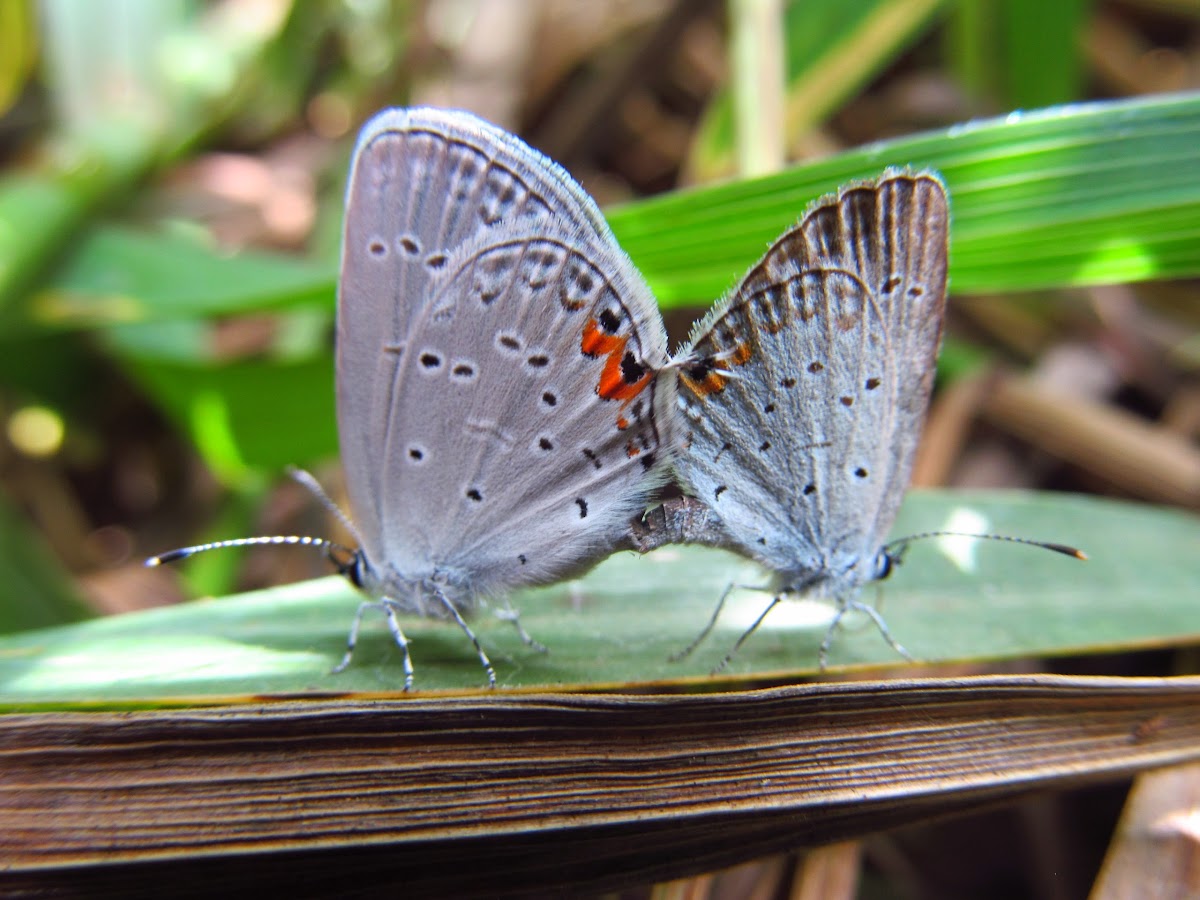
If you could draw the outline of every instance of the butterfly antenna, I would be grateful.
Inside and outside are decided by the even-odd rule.
[[[144,565],[154,567],[188,558],[199,553],[219,549],[250,546],[273,545],[307,546],[322,550],[341,575],[348,575],[358,559],[358,551],[336,542],[317,537],[289,535],[273,535],[231,539],[180,548],[148,558]],[[353,524],[346,515],[329,497],[313,476],[305,470],[289,466],[286,473],[303,486],[333,515],[341,522],[361,546],[361,540]]]
[[[961,537],[1017,543],[1048,550],[1082,560],[1087,560],[1088,556],[1082,550],[1068,545],[1005,535],[971,533],[948,531],[931,531],[912,535],[901,538],[885,546],[885,551],[894,563],[901,563],[910,543],[920,540],[941,537]]]
[[[343,545],[326,539],[306,536],[284,535],[251,537],[225,540],[179,548],[148,558],[144,564],[149,567],[154,567],[188,558],[199,553],[223,548],[269,545],[285,545],[308,546],[324,551],[327,557],[341,572],[352,563],[357,552]]]
[[[357,543],[361,546],[363,542],[353,523],[343,510],[331,499],[315,478],[308,471],[289,465],[286,469],[287,474],[295,481],[304,487],[320,502],[323,507],[339,521],[354,538]]]

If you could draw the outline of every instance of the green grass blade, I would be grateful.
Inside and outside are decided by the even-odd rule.
[[[892,578],[880,586],[884,612],[895,635],[918,659],[970,661],[1176,645],[1200,639],[1200,619],[1195,606],[1194,551],[1200,540],[1200,518],[1170,510],[1070,495],[1006,493],[913,492],[893,533],[900,535],[947,527],[1066,542],[1086,549],[1090,562],[997,542],[918,543]],[[381,622],[368,616],[354,663],[338,676],[328,674],[344,649],[347,630],[360,597],[342,579],[328,578],[283,588],[8,637],[0,641],[0,705],[224,695],[274,691],[394,690],[403,685],[399,655]],[[710,685],[708,673],[769,599],[761,593],[739,592],[707,643],[685,662],[669,663],[667,657],[695,638],[727,583],[761,583],[762,574],[730,554],[699,548],[668,548],[645,557],[620,553],[577,582],[527,591],[513,598],[529,631],[551,649],[543,655],[523,646],[510,625],[484,614],[474,624],[504,687],[580,686],[666,680]],[[788,603],[777,609],[729,667],[732,676],[811,674],[831,609],[820,603]],[[420,690],[480,688],[484,677],[467,640],[451,623],[406,618]],[[860,667],[901,662],[869,623],[856,622],[836,635],[830,665]]]
[[[812,199],[852,180],[876,176],[886,166],[932,167],[942,173],[950,190],[952,210],[951,289],[966,294],[1195,276],[1200,268],[1200,92],[1109,103],[1083,104],[988,120],[865,147],[764,178],[654,198],[610,211],[609,219],[620,241],[646,276],[663,306],[689,305],[715,298],[728,289],[779,233],[796,222]]]

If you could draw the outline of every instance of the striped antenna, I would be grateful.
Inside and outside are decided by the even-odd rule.
[[[1004,535],[971,533],[948,531],[934,531],[910,535],[892,542],[884,547],[884,551],[893,563],[901,563],[910,543],[914,541],[939,537],[964,537],[985,540],[1001,541],[1029,545],[1073,557],[1080,560],[1088,560],[1087,556],[1082,550],[1063,544]]]
[[[338,558],[338,554],[345,554],[347,558],[353,558],[355,551],[343,545],[321,538],[290,535],[277,535],[275,536],[261,536],[224,540],[179,548],[148,558],[145,562],[146,566],[153,567],[181,560],[202,552],[219,549],[263,545],[291,545],[310,546],[324,551],[329,559],[340,569],[347,564]]]
[[[341,575],[349,575],[357,562],[359,555],[358,551],[336,542],[317,537],[289,535],[249,537],[217,541],[175,549],[146,559],[145,566],[154,567],[178,561],[206,551],[229,548],[268,545],[308,546],[323,551]],[[361,542],[353,524],[345,514],[328,496],[313,476],[305,470],[289,466],[286,471],[290,477],[310,491],[323,506],[340,521],[355,538]]]

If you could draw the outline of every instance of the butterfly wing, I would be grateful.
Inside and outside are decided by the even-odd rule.
[[[686,425],[685,450],[678,463],[682,480],[718,517],[732,544],[783,576],[788,588],[833,579],[874,557],[892,523],[907,486],[933,380],[944,309],[949,213],[942,183],[934,175],[887,172],[878,182],[852,187],[816,203],[797,226],[783,235],[729,297],[698,325],[682,355],[678,394]],[[858,574],[844,576],[853,586],[864,579]]]
[[[654,375],[667,362],[665,336],[652,294],[612,236],[593,202],[563,170],[513,137],[464,113],[414,110],[388,112],[368,125],[359,141],[349,187],[338,314],[338,423],[351,503],[367,557],[405,580],[428,578],[435,570],[477,592],[552,579],[600,558],[617,543],[618,520],[639,506],[663,460],[656,407],[661,390]]]

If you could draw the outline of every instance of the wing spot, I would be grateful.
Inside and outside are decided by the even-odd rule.
[[[882,287],[882,293],[891,293],[901,282],[901,277],[894,275],[888,278],[884,283]]]
[[[917,298],[923,296],[924,292],[922,288],[918,286],[913,286],[908,291],[908,295],[913,298]]]
[[[808,365],[808,371],[813,374],[819,373],[825,369],[824,364],[818,361],[814,361]]]
[[[724,493],[727,489],[727,485],[722,484],[717,487],[714,492],[714,499],[718,499],[722,493]]]
[[[764,452],[770,449],[771,445],[769,441],[763,441],[759,447],[759,452]]]
[[[588,511],[588,505],[586,499],[579,497],[574,500],[579,509],[579,517],[582,519],[587,517]]]
[[[601,461],[595,451],[589,448],[583,448],[582,452],[585,457],[591,461],[595,469],[601,469],[602,465]]]
[[[517,336],[507,333],[497,333],[495,340],[496,347],[502,351],[515,353],[521,349],[521,341]]]
[[[655,454],[651,453],[647,453],[642,456],[641,461],[644,471],[649,471],[653,466],[655,462]]]
[[[415,256],[419,254],[420,250],[419,244],[412,238],[408,236],[402,236],[398,242],[400,247],[406,254]]]
[[[853,405],[854,401],[853,397],[847,396],[842,396],[840,399],[840,403],[845,407],[849,408]]]
[[[436,270],[442,269],[446,265],[448,258],[446,254],[442,253],[435,253],[427,257],[425,261],[427,267]]]
[[[551,439],[543,436],[539,438],[538,444],[540,449],[548,452],[554,450],[554,445]]]
[[[519,554],[517,558],[521,565],[525,565],[527,562],[527,558],[525,554]]]
[[[815,484],[809,482],[803,489],[803,495],[810,496],[816,493],[817,489]]]
[[[543,353],[536,353],[527,357],[527,363],[530,367],[537,368],[546,368],[550,363],[550,357]]]
[[[881,383],[881,379],[877,377],[871,377],[866,380],[865,384],[866,390],[873,390],[879,387]]]
[[[387,252],[387,247],[382,241],[375,239],[368,244],[368,251],[373,256],[379,258],[386,256]]]
[[[556,406],[558,401],[556,395],[549,391],[547,391],[542,394],[542,400],[544,404],[550,407]]]
[[[620,326],[620,318],[610,310],[606,309],[599,314],[598,319],[599,323],[604,330],[611,334],[615,334],[618,330]]]
[[[645,366],[638,362],[632,352],[626,352],[621,361],[620,365],[622,377],[626,384],[635,384],[642,379],[645,373]]]
[[[437,353],[429,351],[425,351],[420,354],[419,359],[420,365],[424,368],[430,370],[435,370],[441,367],[442,363],[442,359]]]
[[[425,458],[425,450],[419,446],[413,445],[408,448],[407,454],[409,459],[416,463],[421,463]]]
[[[770,414],[775,412],[776,408],[775,403],[767,403],[764,407],[764,413]]]
[[[860,466],[854,470],[854,474],[857,478],[864,479],[868,476],[868,472],[866,468]]]
[[[765,536],[757,538],[757,543],[763,546],[767,546],[767,540]]]
[[[466,497],[474,502],[482,502],[483,498],[482,493],[476,488],[469,488],[465,493]]]
[[[796,385],[796,379],[791,377],[785,377],[780,382],[781,386],[786,389],[790,389]]]
[[[460,361],[453,365],[451,371],[451,376],[456,380],[466,382],[474,381],[476,377],[477,373],[474,365],[467,361]]]

